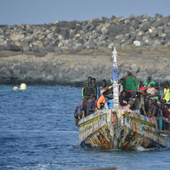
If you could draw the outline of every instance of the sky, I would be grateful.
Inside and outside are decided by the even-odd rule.
[[[161,14],[164,16],[170,16],[170,0],[0,0],[0,25],[7,25],[30,24],[39,24],[52,23],[59,20],[62,21],[69,21],[76,20],[80,21],[104,17],[111,18],[114,14],[114,16],[118,17],[122,16],[126,18],[132,14],[136,16],[143,15],[141,14],[146,14],[153,17],[157,13]]]

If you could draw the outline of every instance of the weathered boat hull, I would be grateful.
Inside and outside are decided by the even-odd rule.
[[[164,134],[165,135],[160,135],[160,133],[156,131],[155,119],[150,118],[140,115],[138,111],[129,112],[122,110],[118,110],[115,112],[111,109],[106,110],[98,110],[93,114],[81,119],[79,122],[79,141],[80,145],[84,145],[92,147],[98,147],[104,149],[131,149],[136,147],[141,146],[145,148],[158,147],[170,147],[170,137],[168,133]]]

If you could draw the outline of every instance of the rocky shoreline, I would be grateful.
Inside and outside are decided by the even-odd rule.
[[[92,19],[88,21],[73,21],[69,22],[63,21],[57,21],[51,24],[35,25],[17,25],[13,26],[5,25],[0,25],[0,84],[14,84],[25,83],[35,85],[35,84],[58,85],[64,85],[81,86],[86,80],[89,75],[96,78],[99,83],[103,79],[110,80],[112,76],[112,65],[111,52],[114,46],[116,47],[119,55],[120,77],[126,74],[126,69],[129,67],[133,68],[135,74],[140,80],[144,80],[150,74],[156,82],[161,83],[165,81],[170,81],[170,75],[169,77],[170,67],[170,16],[164,17],[160,14],[156,14],[155,17],[148,17],[147,15],[137,16],[132,15],[127,18],[113,16],[110,18],[103,17],[100,19]]]
[[[21,83],[25,83],[31,85],[61,85],[82,86],[87,79],[88,75],[96,78],[99,84],[105,78],[109,83],[112,76],[112,60],[111,56],[97,55],[79,55],[63,54],[49,53],[44,56],[40,56],[36,54],[25,54],[18,52],[14,53],[6,52],[0,54],[0,84],[10,84],[17,85]],[[170,71],[170,57],[166,55],[162,56],[149,56],[140,55],[136,56],[119,56],[118,58],[120,73],[120,77],[126,75],[126,71],[129,67],[133,69],[133,73],[141,80],[146,79],[148,75],[152,75],[153,80],[154,80],[158,83],[163,83],[166,79],[166,81],[170,81],[170,77],[169,73]]]

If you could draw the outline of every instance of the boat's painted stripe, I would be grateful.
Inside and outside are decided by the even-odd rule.
[[[81,127],[88,124],[93,122],[99,119],[102,119],[100,118],[104,115],[100,115],[100,116],[94,118],[84,122],[85,123],[80,124],[79,127]],[[107,115],[107,114],[108,113],[104,114]]]
[[[96,118],[94,118],[83,123],[78,126],[81,127],[88,124],[93,122],[99,119],[101,119],[101,117],[98,118],[97,116]]]
[[[139,119],[132,117],[130,118],[135,121],[140,122],[143,124],[148,125],[152,127],[155,127],[155,124],[149,122]]]

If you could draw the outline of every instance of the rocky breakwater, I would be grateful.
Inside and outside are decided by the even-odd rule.
[[[35,25],[28,25],[4,26],[0,25],[0,50],[18,51],[27,52],[32,51],[37,53],[52,52],[59,52],[68,51],[73,53],[80,51],[84,49],[111,49],[115,46],[120,46],[124,47],[129,45],[140,46],[151,46],[170,45],[170,16],[162,17],[162,15],[156,14],[155,17],[148,17],[147,15],[137,16],[132,15],[127,18],[121,17],[117,17],[113,16],[110,18],[103,17],[99,19],[93,19],[86,21],[73,21],[69,22],[63,21],[57,21],[51,24]]]
[[[136,17],[132,15],[128,18],[111,16],[111,18],[92,19],[88,21],[73,21],[69,22],[63,21],[57,21],[51,24],[33,25],[0,26],[0,84],[16,84],[24,82],[28,84],[46,84],[77,85],[82,85],[89,75],[94,76],[99,83],[104,78],[108,80],[112,78],[112,68],[111,49],[116,45],[119,56],[120,77],[126,74],[126,70],[129,66],[133,69],[133,73],[138,76],[139,80],[144,80],[148,75],[152,75],[153,79],[158,82],[170,81],[169,71],[170,73],[170,51],[169,47],[170,43],[170,16],[162,17],[162,15],[156,14],[155,17],[149,17],[146,15],[138,16]]]

